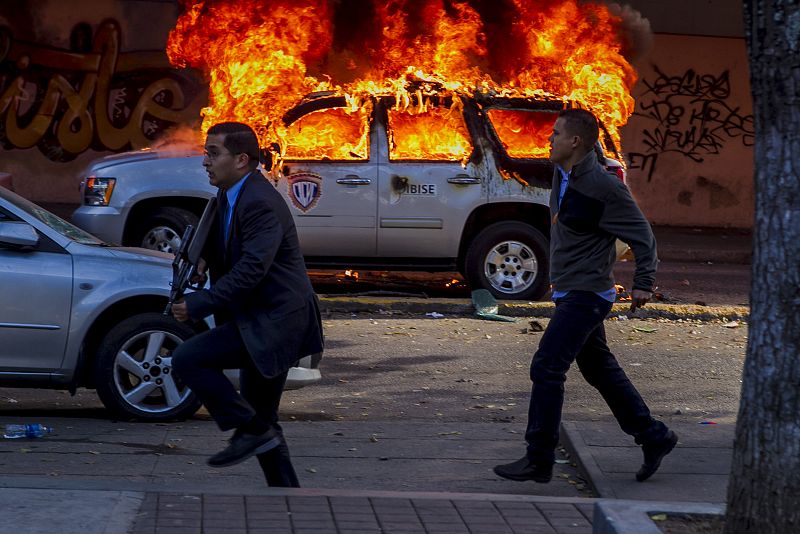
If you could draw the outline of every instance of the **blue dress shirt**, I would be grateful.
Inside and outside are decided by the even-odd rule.
[[[250,172],[228,189],[225,191],[227,203],[224,224],[224,237],[225,243],[227,243],[232,215],[233,209],[235,205],[236,201],[245,181],[250,176]]]

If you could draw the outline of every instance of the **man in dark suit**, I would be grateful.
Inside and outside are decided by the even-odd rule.
[[[207,460],[210,466],[221,467],[237,464],[256,454],[269,486],[299,487],[278,420],[278,407],[289,369],[302,357],[322,350],[322,329],[316,298],[306,271],[294,223],[285,201],[257,169],[260,151],[256,135],[249,126],[239,123],[219,123],[208,130],[203,163],[212,185],[218,187],[216,221],[208,238],[198,270],[202,273],[208,267],[212,287],[185,295],[184,301],[174,304],[171,310],[178,321],[199,320],[214,313],[216,328],[189,339],[174,351],[173,370],[194,391],[222,430],[236,429],[228,447]],[[241,369],[240,395],[223,373],[223,369]]]

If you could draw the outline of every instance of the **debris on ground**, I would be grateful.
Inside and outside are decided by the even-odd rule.
[[[540,332],[544,331],[544,327],[539,321],[535,320],[531,320],[530,322],[529,320],[529,333],[534,332]]]
[[[510,322],[515,322],[518,320],[509,316],[498,315],[499,307],[493,295],[487,289],[477,289],[472,292],[472,303],[476,310],[475,315],[480,318],[493,321]]]

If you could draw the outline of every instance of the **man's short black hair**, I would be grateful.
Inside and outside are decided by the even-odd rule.
[[[599,136],[599,128],[597,119],[592,113],[586,110],[577,108],[569,108],[561,111],[558,117],[563,119],[565,128],[570,135],[575,135],[581,138],[585,147],[588,149],[594,147],[598,140]]]
[[[207,135],[224,135],[223,145],[232,155],[244,154],[248,155],[249,159],[250,168],[255,169],[258,165],[260,158],[260,151],[258,139],[255,133],[251,127],[243,123],[233,122],[224,122],[213,125],[208,131]]]

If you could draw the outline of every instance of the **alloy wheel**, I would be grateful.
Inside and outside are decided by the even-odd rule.
[[[504,241],[491,248],[487,254],[483,263],[485,277],[494,289],[502,293],[510,295],[518,294],[528,289],[535,282],[539,269],[537,259],[532,250],[524,244],[517,241]]]
[[[170,254],[174,254],[179,250],[181,242],[181,237],[171,228],[167,226],[158,226],[149,230],[143,238],[141,246],[150,249],[165,252]]]
[[[135,335],[125,342],[117,353],[114,360],[113,371],[114,383],[122,399],[137,411],[155,413],[171,410],[187,400],[191,393],[189,388],[176,379],[172,371],[171,356],[172,352],[182,341],[179,337],[171,333],[155,330],[149,330]]]

